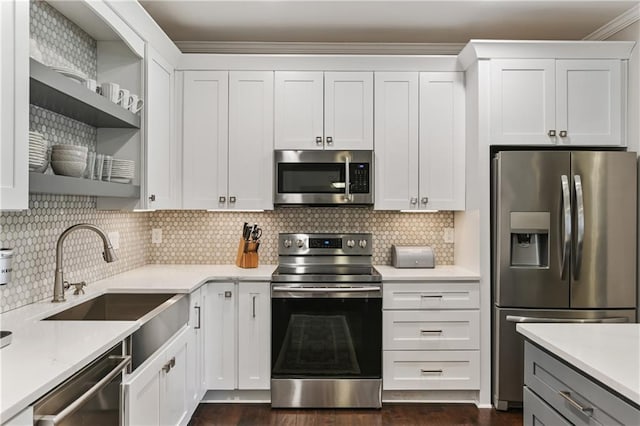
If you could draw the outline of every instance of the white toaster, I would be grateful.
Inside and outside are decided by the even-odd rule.
[[[433,249],[427,246],[400,246],[392,245],[392,266],[399,268],[435,268],[435,257]]]

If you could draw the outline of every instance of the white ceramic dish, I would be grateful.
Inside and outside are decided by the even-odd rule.
[[[51,161],[51,165],[53,170],[55,174],[59,175],[75,177],[81,177],[83,174],[86,167],[86,162],[70,161]]]

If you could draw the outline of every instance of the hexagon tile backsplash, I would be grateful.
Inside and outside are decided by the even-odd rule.
[[[148,223],[148,213],[114,212],[96,211],[96,197],[76,196],[44,195],[32,194],[29,199],[29,210],[18,212],[1,212],[0,217],[0,246],[14,249],[12,280],[7,286],[0,286],[0,313],[40,300],[52,297],[55,267],[56,242],[60,234],[68,227],[77,223],[88,222],[99,226],[107,232],[118,231],[119,237],[118,261],[111,263],[105,263],[102,258],[102,241],[91,231],[81,230],[70,234],[64,244],[64,262],[65,278],[71,282],[75,282],[85,280],[89,285],[98,280],[141,266],[145,264],[150,241]]]
[[[149,263],[229,264],[234,263],[243,223],[258,223],[264,231],[259,252],[261,264],[277,264],[277,237],[279,232],[371,232],[374,238],[374,264],[391,264],[391,245],[429,245],[434,249],[437,265],[453,264],[454,243],[443,243],[443,228],[454,228],[454,212],[420,213],[404,213],[388,211],[375,211],[365,208],[288,208],[265,212],[243,212],[167,211],[154,212],[150,217],[150,228],[162,228],[162,243],[149,245]]]

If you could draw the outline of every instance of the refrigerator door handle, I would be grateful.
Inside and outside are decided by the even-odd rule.
[[[536,317],[532,317],[513,315],[507,315],[506,320],[510,322],[519,323],[624,323],[628,322],[628,318],[624,317],[589,318],[558,318]]]
[[[571,246],[572,223],[571,210],[571,200],[569,184],[569,180],[567,175],[561,175],[562,195],[562,213],[564,225],[564,233],[562,243],[562,253],[560,269],[560,278],[564,280],[566,276],[567,266],[569,260],[569,253]]]
[[[583,191],[580,175],[574,175],[574,183],[576,198],[576,212],[577,216],[576,233],[577,231],[575,260],[573,274],[574,279],[578,280],[581,267],[583,247],[585,232],[584,204]]]

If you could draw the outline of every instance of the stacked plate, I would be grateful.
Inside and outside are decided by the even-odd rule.
[[[127,184],[131,182],[134,176],[135,172],[135,162],[131,160],[118,159],[114,158],[112,161],[111,174],[111,182],[119,183],[123,183]]]
[[[51,69],[79,83],[84,83],[87,79],[87,75],[77,70],[73,69],[69,67],[63,67],[51,66]]]
[[[29,131],[29,170],[32,171],[41,173],[45,171],[48,165],[48,144],[46,140],[44,140],[43,135],[37,132],[33,132]]]
[[[59,175],[78,177],[82,177],[86,166],[88,148],[83,146],[77,146],[65,144],[60,144],[52,146],[51,159],[51,165],[55,173]]]

